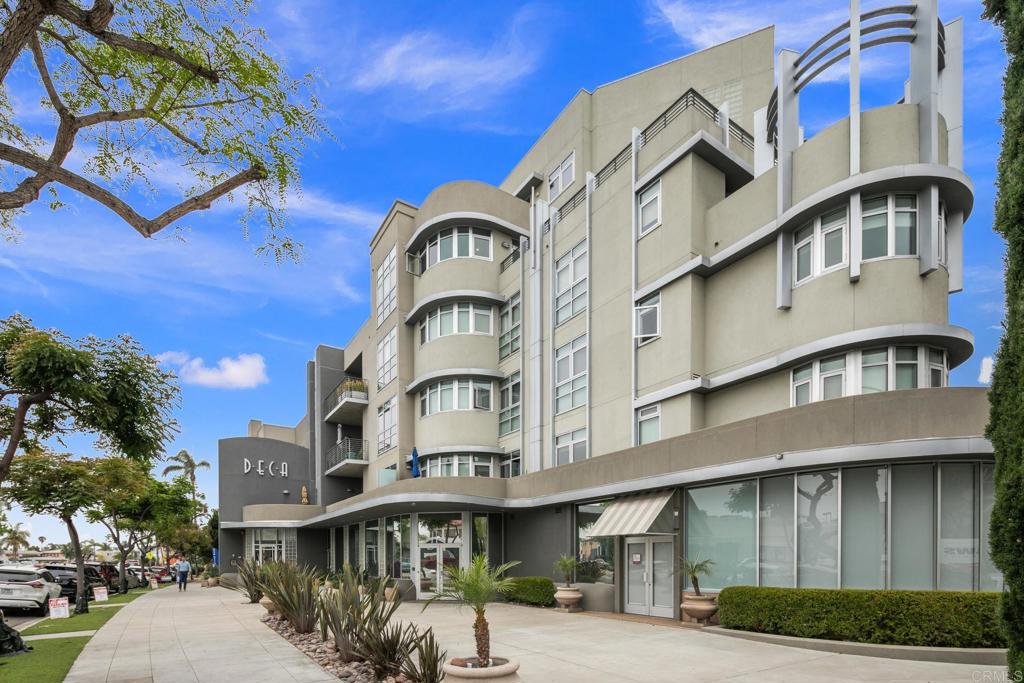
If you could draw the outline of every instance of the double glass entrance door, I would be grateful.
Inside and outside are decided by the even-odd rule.
[[[426,545],[419,548],[417,573],[418,577],[416,583],[418,599],[428,598],[444,590],[445,570],[460,567],[461,545],[443,544],[441,545]]]
[[[625,542],[625,573],[626,579],[624,607],[625,612],[633,614],[673,618],[674,614],[675,593],[673,585],[674,551],[673,538],[645,537],[626,537]]]

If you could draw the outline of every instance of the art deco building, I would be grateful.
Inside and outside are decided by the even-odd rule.
[[[679,556],[714,560],[708,589],[745,585],[987,590],[1001,585],[985,549],[992,490],[992,447],[982,436],[988,411],[984,390],[947,387],[949,372],[972,355],[972,334],[948,321],[948,297],[963,287],[962,244],[974,193],[962,165],[962,22],[941,22],[933,0],[864,13],[800,52],[776,50],[771,27],[576,95],[499,186],[460,180],[437,187],[417,206],[396,200],[370,243],[372,306],[368,320],[343,346],[320,345],[307,368],[307,415],[295,428],[251,422],[248,436],[220,441],[221,560],[290,558],[327,568],[348,562],[375,574],[397,577],[405,592],[422,598],[439,589],[445,566],[465,565],[474,553],[521,562],[518,573],[549,575],[559,554],[578,555],[586,608],[678,617],[680,585]],[[800,123],[799,97],[828,66],[848,63],[851,76],[849,115],[806,138]],[[899,42],[907,59],[905,94],[898,102],[862,110],[858,75],[861,52]]]

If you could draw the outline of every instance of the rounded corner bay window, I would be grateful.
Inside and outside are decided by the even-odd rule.
[[[419,275],[440,262],[456,258],[472,258],[492,260],[492,234],[489,229],[464,226],[440,230],[428,240],[426,245],[409,260],[410,269]]]
[[[491,396],[492,392],[492,380],[457,379],[440,381],[430,385],[419,392],[421,417],[425,417],[442,412],[458,410],[471,410],[490,411],[492,404]]]

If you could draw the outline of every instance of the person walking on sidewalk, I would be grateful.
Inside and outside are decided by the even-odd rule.
[[[190,563],[185,557],[181,557],[176,564],[175,567],[177,574],[178,589],[181,591],[187,590],[188,579],[192,568]]]

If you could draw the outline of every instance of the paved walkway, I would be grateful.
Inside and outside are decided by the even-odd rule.
[[[521,679],[527,683],[664,682],[694,681],[777,682],[828,681],[972,682],[1005,680],[1005,668],[895,660],[818,652],[715,635],[702,631],[496,604],[488,609],[494,654],[519,658]],[[67,683],[145,682],[294,683],[337,681],[259,621],[264,611],[257,605],[241,604],[242,596],[222,588],[204,589],[197,587],[183,594],[173,589],[155,591],[128,604],[93,636],[66,679]],[[403,604],[398,616],[432,628],[450,656],[464,656],[473,652],[472,611],[449,604],[434,604],[421,613],[422,604]]]
[[[260,683],[312,683],[337,680],[259,621],[264,611],[259,605],[241,604],[242,595],[222,588],[202,588],[197,584],[184,593],[172,589],[158,589],[127,604],[99,630],[86,646],[66,678],[64,683],[244,683],[251,680]]]

